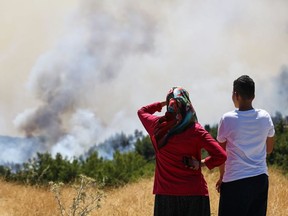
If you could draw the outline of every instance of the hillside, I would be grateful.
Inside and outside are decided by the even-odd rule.
[[[54,198],[53,193],[48,190],[29,186],[18,185],[1,181],[0,184],[0,215],[3,216],[46,216],[56,215],[59,213],[57,204]],[[130,184],[121,188],[108,191],[105,192],[106,198],[102,200],[102,204],[100,209],[94,211],[91,215],[112,216],[149,216],[153,214],[153,207],[154,197],[151,192],[152,191],[153,179],[144,179],[136,183]],[[287,215],[288,197],[288,178],[283,176],[279,171],[273,168],[270,168],[270,182],[269,197],[268,216],[283,216]],[[211,209],[212,215],[217,215],[217,208],[219,196],[214,187],[218,174],[216,170],[211,172],[206,170],[205,169],[204,174],[209,186],[210,191]],[[63,192],[63,200],[69,203],[71,199],[72,188],[66,188]]]

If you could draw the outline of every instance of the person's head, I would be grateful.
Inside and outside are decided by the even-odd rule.
[[[247,75],[243,75],[233,81],[233,90],[232,99],[234,103],[235,107],[240,108],[243,106],[249,108],[249,106],[252,106],[252,102],[255,96],[255,84],[252,78],[251,78]]]
[[[164,116],[162,116],[159,120],[154,132],[155,138],[157,142],[158,148],[160,148],[166,145],[168,139],[175,134],[181,133],[189,127],[193,125],[197,122],[197,118],[196,113],[194,109],[190,100],[188,92],[184,88],[180,87],[172,87],[169,91],[166,97],[167,110]]]
[[[176,111],[175,108],[178,109],[181,113],[181,115],[185,116],[186,114],[186,110],[188,110],[190,106],[192,106],[189,96],[189,94],[184,88],[177,86],[178,87],[173,87],[169,90],[167,95],[166,98],[167,110],[168,112],[172,112]],[[176,107],[177,105],[177,108]],[[193,110],[193,107],[192,108]]]

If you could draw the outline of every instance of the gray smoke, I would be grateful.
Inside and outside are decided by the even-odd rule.
[[[276,81],[276,85],[278,90],[278,107],[279,111],[282,111],[282,113],[287,114],[288,106],[288,66],[283,66],[281,70],[280,74]]]
[[[114,89],[113,82],[117,78],[125,59],[131,55],[138,55],[151,51],[153,47],[153,38],[155,23],[145,10],[124,4],[122,8],[114,8],[120,11],[109,10],[109,4],[99,3],[88,1],[82,7],[72,20],[73,24],[66,37],[61,40],[55,49],[44,54],[40,57],[32,71],[29,85],[40,102],[39,107],[24,112],[15,118],[15,123],[19,129],[25,131],[27,136],[47,136],[47,148],[54,152],[64,152],[70,156],[76,155],[83,151],[86,145],[96,142],[105,127],[105,122],[95,116],[95,108],[92,112],[81,107],[90,107],[96,103],[99,110],[111,110],[110,106],[115,106],[117,99],[116,95],[120,89]],[[116,113],[110,113],[111,117]]]
[[[256,106],[266,109],[271,113],[279,109],[279,101],[275,95],[287,92],[286,87],[277,92],[273,79],[279,76],[285,79],[287,72],[278,73],[282,65],[288,65],[288,45],[287,41],[288,15],[286,10],[288,2],[262,1],[244,1],[232,2],[227,0],[211,2],[194,0],[156,1],[148,0],[135,3],[131,0],[111,1],[96,1],[88,0],[81,3],[77,12],[73,15],[67,28],[67,33],[53,49],[40,56],[31,72],[29,83],[30,89],[39,101],[38,107],[24,111],[15,120],[15,125],[29,136],[43,136],[47,138],[45,149],[54,152],[60,152],[69,156],[82,154],[84,150],[115,132],[123,131],[128,133],[132,130],[142,128],[135,112],[141,106],[150,102],[163,100],[170,86],[180,85],[187,89],[202,124],[216,124],[223,113],[233,108],[231,100],[232,81],[242,74],[249,74],[256,81]],[[267,97],[271,98],[268,104]]]

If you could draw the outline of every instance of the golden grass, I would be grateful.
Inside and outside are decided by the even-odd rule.
[[[0,181],[0,216],[50,216],[59,215],[58,207],[53,194],[48,189],[44,189],[28,186],[19,185]],[[94,211],[91,215],[112,216],[149,216],[153,215],[154,196],[152,194],[153,178],[148,179],[144,179],[136,183],[130,184],[122,188],[111,190],[105,192],[106,198],[102,200],[101,208]],[[270,176],[269,180],[270,182],[268,206],[268,216],[283,216],[287,215],[288,203],[288,178],[283,176],[277,169],[269,168]],[[210,196],[211,208],[211,215],[217,215],[218,211],[218,207],[219,195],[216,191],[214,186],[218,177],[218,173],[217,170],[211,171],[204,170],[205,177],[208,183]],[[71,203],[72,196],[71,195],[73,189],[68,187],[63,190],[63,199],[64,203]]]
[[[53,215],[57,215],[58,211],[57,209],[57,205],[52,194],[46,190],[28,186],[18,185],[1,181],[0,184],[0,216],[33,216],[48,215],[52,216]]]

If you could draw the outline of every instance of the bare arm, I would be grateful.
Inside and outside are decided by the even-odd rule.
[[[225,167],[225,163],[223,163],[223,164],[219,166],[219,175],[220,173],[219,179],[216,184],[216,189],[219,193],[220,192],[220,188],[222,183],[223,175],[224,177]],[[225,150],[226,150],[226,142],[222,143],[219,143],[221,147]]]
[[[266,150],[267,154],[268,154],[272,153],[274,146],[274,141],[275,143],[274,137],[267,137],[266,144]]]

